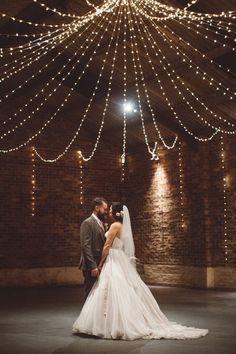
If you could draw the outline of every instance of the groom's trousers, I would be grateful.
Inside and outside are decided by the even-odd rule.
[[[91,274],[91,270],[86,270],[88,269],[84,270],[83,271],[84,280],[85,294],[85,301],[87,297],[93,286],[97,279],[97,277],[92,277]]]

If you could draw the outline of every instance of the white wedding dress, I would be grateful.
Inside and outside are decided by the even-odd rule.
[[[145,283],[143,282],[130,259],[124,251],[124,245],[121,238],[115,237],[111,248],[104,264],[100,275],[90,292],[83,307],[79,316],[76,320],[73,325],[72,333],[84,333],[108,339],[121,339],[125,340],[148,339],[192,339],[204,336],[208,333],[208,329],[201,329],[183,326],[174,322],[170,322],[160,309],[153,295]]]

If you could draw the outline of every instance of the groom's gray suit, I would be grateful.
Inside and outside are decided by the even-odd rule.
[[[81,256],[79,268],[83,271],[84,278],[85,292],[85,296],[87,297],[91,289],[97,278],[91,276],[91,270],[97,267],[101,258],[103,248],[105,241],[105,233],[104,229],[100,226],[95,218],[91,214],[91,216],[82,222],[80,229]]]

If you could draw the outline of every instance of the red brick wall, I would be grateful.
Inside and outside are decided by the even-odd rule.
[[[137,149],[130,156],[128,161],[129,171],[129,179],[127,186],[129,197],[127,201],[132,216],[137,255],[143,263],[153,265],[169,264],[174,265],[205,266],[218,266],[225,265],[224,240],[224,213],[222,173],[220,153],[220,138],[207,143],[199,144],[197,151],[192,151],[186,144],[182,145],[183,177],[183,207],[181,207],[179,175],[178,147],[171,151],[160,149],[160,161],[151,161],[145,151],[145,147]],[[225,138],[225,145],[226,150],[225,157],[226,174],[230,176],[230,185],[227,189],[228,215],[228,245],[229,259],[227,265],[236,266],[236,244],[235,240],[236,228],[236,155],[236,143],[235,138]],[[185,228],[181,228],[181,214],[182,210],[185,218]],[[140,156],[146,156],[142,160]]]
[[[90,204],[92,199],[97,196],[102,196],[111,201],[120,199],[120,172],[118,156],[113,149],[102,144],[104,149],[98,149],[95,156],[91,161],[83,163],[84,175],[83,179],[84,193],[84,205],[80,205],[79,165],[77,156],[75,151],[69,153],[57,162],[52,164],[44,163],[36,156],[36,188],[35,192],[36,202],[35,216],[31,217],[31,178],[32,168],[30,148],[6,155],[1,155],[0,168],[0,215],[1,223],[0,252],[0,268],[20,268],[49,267],[78,265],[80,255],[79,238],[79,229],[81,221],[90,215],[91,211]],[[45,149],[39,151],[50,158],[56,155],[57,151]],[[84,152],[90,150],[92,146],[87,144]]]
[[[193,151],[183,144],[183,208],[180,203],[178,149],[170,150],[160,150],[160,162],[150,161],[144,147],[138,147],[129,152],[126,173],[129,172],[125,185],[125,201],[130,210],[135,238],[137,255],[143,263],[153,265],[168,264],[172,265],[215,266],[225,265],[224,255],[224,237],[222,171],[220,161],[219,138],[209,143],[200,144],[197,151]],[[0,268],[22,268],[68,266],[74,266],[78,264],[80,252],[79,243],[79,227],[82,220],[90,214],[90,200],[96,196],[105,196],[109,201],[122,199],[118,151],[101,143],[94,159],[84,164],[84,206],[79,205],[79,166],[75,151],[69,153],[55,164],[42,163],[36,156],[36,216],[31,218],[31,157],[29,148],[0,157],[0,215],[1,221]],[[230,177],[227,191],[228,205],[229,265],[235,266],[236,202],[236,143],[234,138],[228,138],[226,142],[226,172]],[[43,153],[52,158],[56,151],[46,149]],[[184,210],[185,228],[181,227],[181,211]],[[91,145],[85,144],[86,150]]]

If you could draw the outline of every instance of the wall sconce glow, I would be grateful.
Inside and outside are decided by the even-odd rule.
[[[132,112],[136,113],[137,111],[137,109],[135,109],[134,104],[131,102],[126,102],[123,104],[124,112],[127,113],[134,113]]]
[[[164,168],[163,164],[158,164],[156,169],[154,182],[156,186],[156,196],[158,201],[158,205],[160,209],[161,210],[165,210],[166,212],[170,210],[170,204],[165,201],[165,197],[168,191],[169,186],[168,183],[168,179],[166,171]]]

